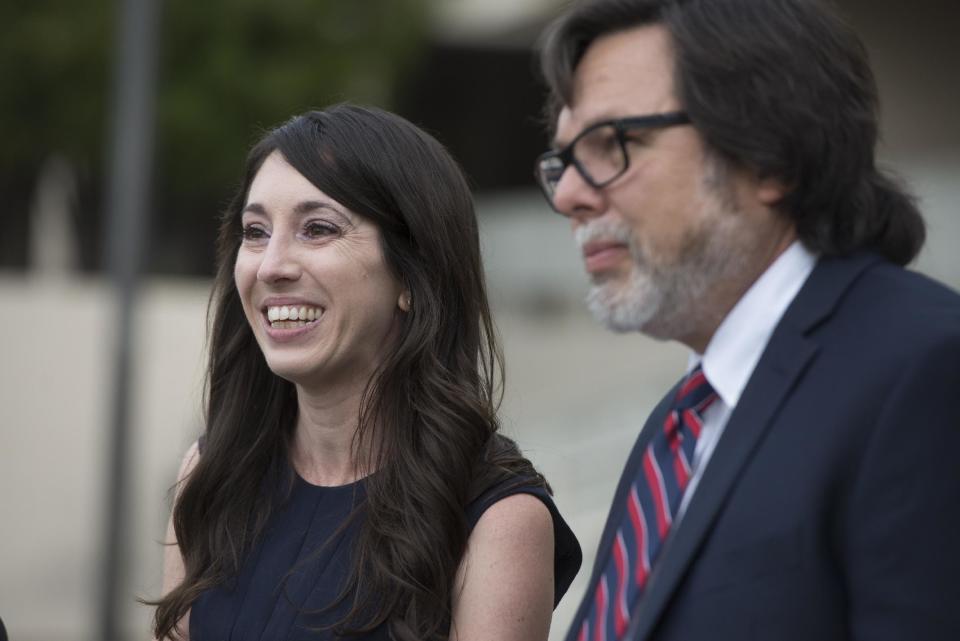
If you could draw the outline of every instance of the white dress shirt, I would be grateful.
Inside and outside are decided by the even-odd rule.
[[[702,355],[692,352],[689,359],[688,372],[701,363],[706,378],[720,397],[704,412],[702,430],[695,449],[692,476],[674,521],[678,522],[682,518],[731,415],[771,336],[780,320],[816,265],[816,256],[807,250],[799,241],[794,241],[768,268],[745,293],[723,320]]]

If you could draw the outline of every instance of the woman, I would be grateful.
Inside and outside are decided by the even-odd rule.
[[[509,440],[497,434],[493,378],[500,361],[486,297],[471,195],[459,168],[439,143],[400,117],[374,109],[341,105],[299,116],[267,134],[251,151],[242,188],[222,219],[212,309],[206,433],[186,455],[179,478],[165,562],[164,597],[156,603],[155,637],[223,641],[230,639],[332,639],[359,633],[358,639],[546,640],[551,610],[579,569],[580,548],[550,499],[548,485]]]

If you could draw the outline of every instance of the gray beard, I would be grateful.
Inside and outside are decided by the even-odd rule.
[[[705,302],[715,281],[714,273],[709,267],[698,268],[697,263],[713,261],[694,260],[663,269],[650,266],[639,261],[634,253],[634,265],[625,283],[608,282],[594,284],[588,293],[587,306],[596,319],[610,329],[621,333],[638,331],[661,340],[681,337],[693,333],[703,322],[702,309],[698,309],[698,302]]]
[[[720,199],[704,203],[713,210],[700,227],[690,230],[680,253],[671,264],[661,265],[647,257],[634,238],[628,237],[633,266],[625,282],[614,280],[594,282],[586,298],[587,306],[598,321],[615,332],[642,332],[656,339],[674,339],[692,335],[707,324],[719,324],[720,319],[710,303],[714,288],[727,281],[741,278],[749,261],[750,249],[753,239],[740,214]],[[628,231],[625,227],[615,230],[608,229],[623,238]]]
[[[588,292],[586,302],[588,308],[595,318],[609,329],[620,333],[642,331],[663,306],[664,292],[652,282],[650,278],[642,276],[638,273],[638,269],[635,265],[629,275],[629,281],[621,286],[610,282],[594,283]]]

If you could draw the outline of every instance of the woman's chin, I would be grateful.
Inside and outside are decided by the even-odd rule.
[[[292,361],[291,359],[267,358],[267,364],[269,368],[275,375],[296,385],[302,385],[306,384],[311,380],[318,378],[319,374],[315,365],[312,366],[306,363]]]

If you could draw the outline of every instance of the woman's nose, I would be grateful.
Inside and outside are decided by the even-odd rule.
[[[271,283],[285,280],[296,281],[302,274],[300,264],[295,254],[295,247],[278,235],[274,235],[269,241],[264,251],[257,275],[258,279],[262,282]]]

